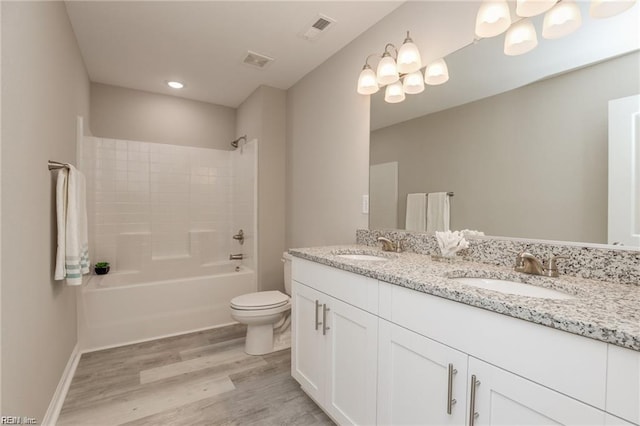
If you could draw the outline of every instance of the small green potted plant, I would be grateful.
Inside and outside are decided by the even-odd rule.
[[[103,275],[108,273],[110,269],[110,265],[109,262],[97,262],[94,266],[95,273],[98,275]]]

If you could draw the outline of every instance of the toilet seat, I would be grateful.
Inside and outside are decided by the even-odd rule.
[[[247,311],[254,311],[259,310],[261,311],[280,307],[290,303],[290,297],[278,291],[264,291],[262,292],[258,292],[241,295],[236,297],[231,300],[231,305],[232,309]]]

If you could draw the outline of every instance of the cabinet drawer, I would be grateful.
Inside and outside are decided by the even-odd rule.
[[[606,411],[636,424],[640,424],[640,352],[608,344],[608,365],[607,388]]]
[[[470,306],[386,283],[381,283],[380,313],[390,321],[485,361],[604,410],[605,404],[607,353],[607,344],[580,336]]]
[[[374,279],[355,274],[303,259],[294,258],[292,265],[292,279],[303,284],[376,315],[378,311],[378,281]]]

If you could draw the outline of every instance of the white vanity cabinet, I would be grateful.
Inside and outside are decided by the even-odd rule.
[[[467,382],[467,355],[390,322],[380,319],[379,324],[379,352],[378,357],[380,369],[378,375],[378,424],[385,425],[463,425],[465,421]]]
[[[620,347],[431,295],[297,258],[293,262],[292,374],[312,398],[339,424],[426,425],[460,425],[477,426],[492,425],[539,424],[622,426],[640,425],[640,352]]]
[[[467,416],[474,416],[473,422],[466,423],[473,426],[516,425],[597,425],[601,426],[605,425],[605,413],[590,406],[543,386],[469,356],[469,398],[467,402]]]
[[[377,312],[377,281],[317,264],[296,259],[293,265],[292,295],[293,299],[292,342],[292,374],[306,392],[339,424],[376,424],[377,352],[378,319],[375,313],[367,312],[368,307],[374,306]],[[332,296],[326,293],[332,291]]]

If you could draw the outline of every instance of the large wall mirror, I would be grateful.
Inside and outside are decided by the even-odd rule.
[[[590,19],[586,2],[582,5],[584,26],[563,39],[547,40],[539,36],[539,46],[534,50],[521,56],[506,56],[503,52],[503,36],[478,41],[447,56],[450,80],[442,86],[428,86],[422,94],[408,96],[402,104],[385,104],[382,90],[371,98],[370,179],[370,228],[405,228],[406,198],[411,193],[454,192],[451,202],[451,229],[476,229],[495,236],[607,244],[618,243],[633,247],[640,246],[640,139],[637,134],[627,134],[629,155],[610,154],[610,108],[613,100],[624,99],[638,112],[640,88],[640,52],[639,5],[618,16],[600,20]],[[640,128],[639,114],[627,112],[621,126],[625,129]],[[612,237],[610,228],[616,224],[631,235],[638,234],[638,240]],[[609,201],[611,197],[624,199],[622,204]],[[534,23],[540,35],[541,16]]]

